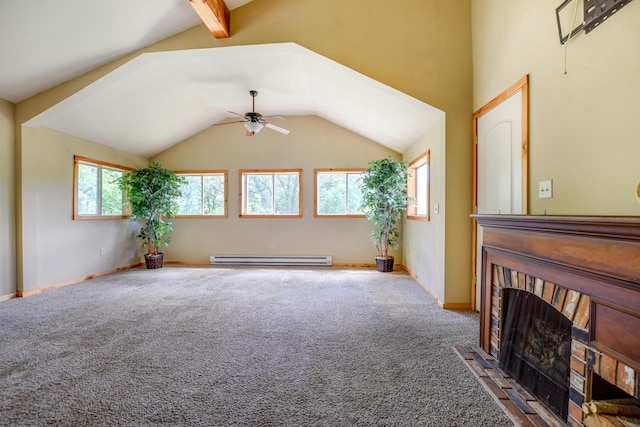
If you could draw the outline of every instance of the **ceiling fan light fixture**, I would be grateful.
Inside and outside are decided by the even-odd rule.
[[[250,132],[254,134],[258,133],[264,126],[264,125],[258,122],[257,122],[248,121],[244,123],[245,128]]]

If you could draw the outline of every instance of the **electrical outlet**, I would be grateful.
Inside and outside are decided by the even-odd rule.
[[[104,256],[105,254],[105,248],[100,248],[100,256]]]
[[[546,180],[544,181],[540,181],[539,184],[539,198],[541,199],[552,198],[552,180]]]

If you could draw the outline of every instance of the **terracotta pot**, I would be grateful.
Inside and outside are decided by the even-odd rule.
[[[377,271],[384,272],[389,272],[393,271],[394,262],[394,258],[393,256],[392,256],[385,257],[375,257],[376,261]]]
[[[146,254],[144,255],[147,269],[153,269],[162,268],[163,266],[163,253],[160,253],[156,255],[152,254]]]

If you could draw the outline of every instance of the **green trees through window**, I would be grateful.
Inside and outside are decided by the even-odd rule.
[[[76,156],[74,160],[74,180],[75,184],[74,193],[74,219],[87,218],[124,217],[125,200],[123,191],[118,188],[117,179],[121,177],[127,169],[125,168]]]
[[[277,217],[302,218],[302,169],[252,169],[239,171],[240,181],[240,217]],[[86,158],[74,156],[74,219],[127,218],[126,199],[117,182],[130,168]],[[314,217],[365,217],[361,210],[362,197],[361,190],[363,169],[314,169]],[[185,179],[179,201],[178,217],[228,218],[228,172],[224,170],[184,170],[173,172]],[[422,170],[418,170],[420,194],[424,192],[422,185],[428,180],[422,177]],[[427,210],[428,202],[422,202],[423,198],[418,198],[420,212]]]
[[[407,208],[407,219],[430,221],[429,209],[430,203],[430,151],[428,150],[421,154],[409,164],[408,193],[411,201]]]
[[[259,170],[240,171],[241,181],[241,197],[242,203],[241,216],[286,216],[301,217],[301,199],[300,195],[301,181],[301,170],[279,170],[275,171]]]
[[[317,170],[315,171],[316,183],[316,216],[364,216],[360,208],[362,199],[361,190],[361,181],[362,175],[361,170]]]
[[[189,173],[184,173],[176,172],[177,175],[183,176],[186,180],[186,184],[181,188],[182,192],[182,196],[179,201],[180,209],[177,216],[219,216],[226,217],[227,213],[226,198],[227,174],[224,170],[223,172]]]

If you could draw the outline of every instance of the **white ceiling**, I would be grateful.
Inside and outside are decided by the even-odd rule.
[[[201,23],[200,19],[187,0],[0,0],[0,98],[16,103],[49,88],[158,41]],[[230,10],[250,2],[252,0],[224,0]]]
[[[293,43],[147,53],[139,56],[27,122],[26,126],[43,126],[132,153],[149,157],[221,121],[235,117],[228,110],[243,114],[251,109],[250,89],[257,89],[256,110],[264,115],[316,115],[399,152],[403,152],[420,138],[443,116],[443,112],[411,97]],[[0,0],[0,58],[10,66],[0,66],[0,98],[16,102],[103,64],[201,22],[186,0],[112,0],[105,2],[78,0],[39,0],[35,2],[20,0]],[[231,9],[248,1],[226,1]],[[286,121],[276,124],[286,128]],[[87,17],[101,16],[93,21]]]

